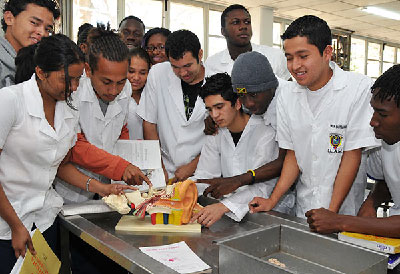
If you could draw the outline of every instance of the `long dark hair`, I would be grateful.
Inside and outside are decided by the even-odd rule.
[[[42,38],[40,42],[36,45],[21,49],[16,60],[17,70],[16,68],[17,83],[27,80],[35,73],[35,67],[38,66],[43,72],[48,73],[64,69],[65,77],[65,100],[68,106],[75,110],[71,102],[72,101],[70,87],[70,80],[68,70],[69,65],[83,63],[84,61],[84,55],[76,44],[66,36],[62,34],[58,34]]]

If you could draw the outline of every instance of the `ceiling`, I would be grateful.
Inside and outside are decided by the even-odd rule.
[[[382,8],[400,13],[400,1],[386,0],[235,0],[216,0],[211,2],[227,5],[234,4],[241,4],[249,8],[260,6],[270,7],[274,9],[274,16],[287,19],[292,20],[304,15],[309,14],[323,18],[331,28],[352,31],[354,35],[364,36],[398,44],[400,44],[400,21],[389,19],[364,12],[361,8],[367,6],[373,6]]]

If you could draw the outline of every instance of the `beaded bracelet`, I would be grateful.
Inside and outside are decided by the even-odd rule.
[[[251,185],[253,185],[255,182],[255,174],[254,170],[250,169],[246,172],[251,172],[252,176],[252,180],[250,184]]]

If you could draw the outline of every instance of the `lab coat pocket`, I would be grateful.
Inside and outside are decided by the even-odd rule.
[[[329,129],[327,139],[328,137],[328,153],[333,154],[342,154],[343,152],[344,145],[345,139],[345,125],[341,125],[331,124]]]

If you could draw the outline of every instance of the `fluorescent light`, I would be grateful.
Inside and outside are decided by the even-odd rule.
[[[371,14],[372,14],[390,19],[396,20],[400,20],[400,14],[396,12],[390,11],[382,8],[370,6],[368,6],[363,8],[362,9],[362,10]]]

